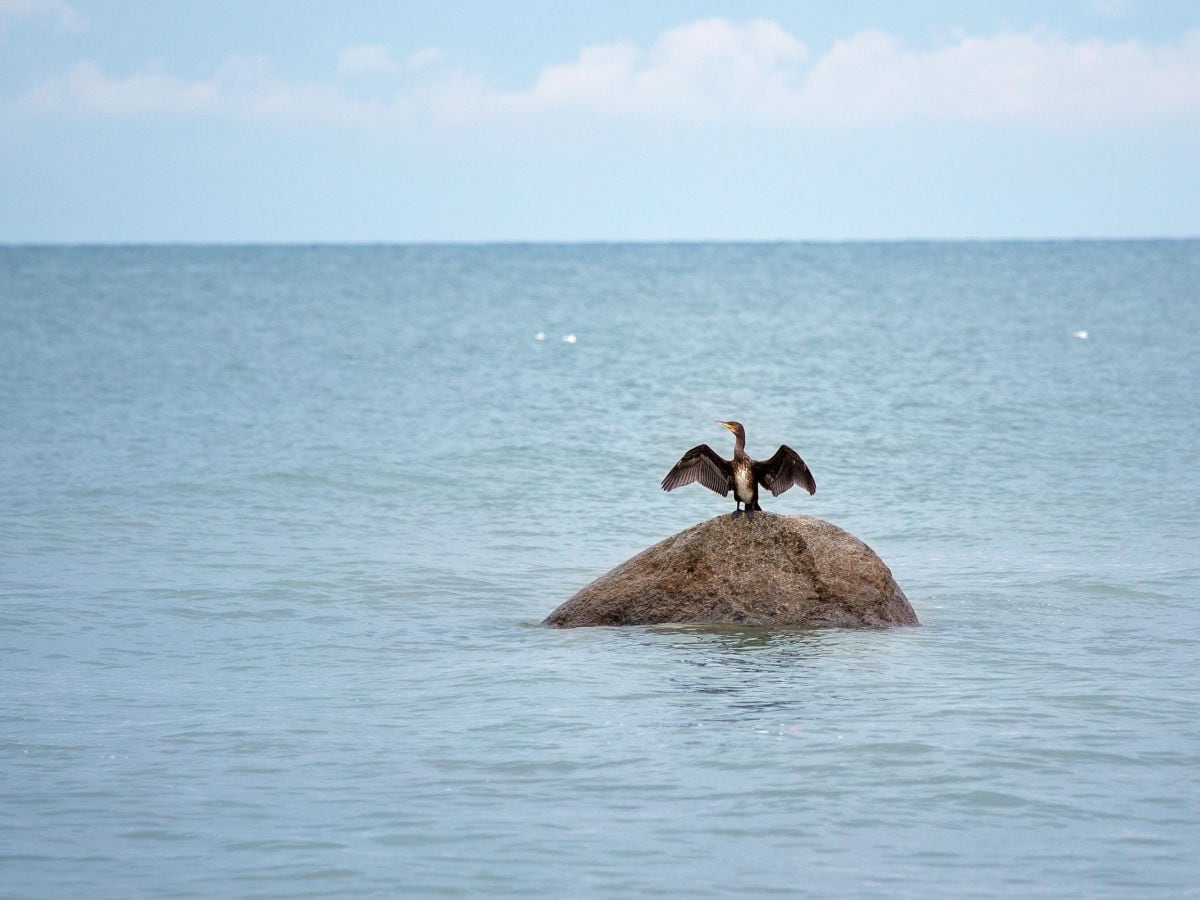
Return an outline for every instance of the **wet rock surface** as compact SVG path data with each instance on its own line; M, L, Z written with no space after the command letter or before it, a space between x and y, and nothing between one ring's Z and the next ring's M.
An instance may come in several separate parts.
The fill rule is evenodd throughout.
M758 511L753 517L722 515L687 529L641 552L583 588L548 616L543 625L557 627L675 624L792 626L797 627L883 627L920 624L905 595L882 560L864 542L827 521L809 516L784 516Z

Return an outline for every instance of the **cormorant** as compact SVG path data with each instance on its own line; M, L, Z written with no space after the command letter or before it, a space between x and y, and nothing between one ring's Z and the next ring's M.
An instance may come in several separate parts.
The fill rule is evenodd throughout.
M762 508L757 501L759 483L777 497L795 484L801 486L813 495L817 487L812 474L803 459L787 445L780 446L773 456L764 461L753 460L745 452L745 430L739 422L717 421L735 435L733 460L725 460L705 443L688 450L663 479L661 486L665 492L696 481L707 488L726 497L732 489L737 506L732 517L740 516L743 503L747 516Z

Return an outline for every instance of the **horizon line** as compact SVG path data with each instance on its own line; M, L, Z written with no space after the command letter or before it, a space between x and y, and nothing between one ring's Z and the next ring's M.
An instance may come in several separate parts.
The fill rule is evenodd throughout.
M1200 240L1198 235L1069 236L1029 237L917 237L895 238L674 238L652 239L645 238L527 239L430 239L404 240L371 239L351 240L319 239L177 240L0 240L0 248L153 248L192 247L196 248L269 247L491 247L514 246L679 246L728 245L732 246L804 244L815 245L1059 243L1121 243L1184 242Z

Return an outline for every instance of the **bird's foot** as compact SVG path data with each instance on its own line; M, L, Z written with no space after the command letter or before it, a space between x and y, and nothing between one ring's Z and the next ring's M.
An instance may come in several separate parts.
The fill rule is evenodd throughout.
M740 509L736 509L731 515L731 519L736 519L743 515L743 511Z

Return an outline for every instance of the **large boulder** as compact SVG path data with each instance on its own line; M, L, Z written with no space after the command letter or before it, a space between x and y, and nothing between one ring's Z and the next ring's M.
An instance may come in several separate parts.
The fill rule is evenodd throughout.
M685 530L645 550L589 584L549 615L543 625L558 627L664 624L761 625L804 627L880 627L920 624L913 610L885 563L864 543L831 523L809 516L784 516L758 511L751 517L722 515Z

